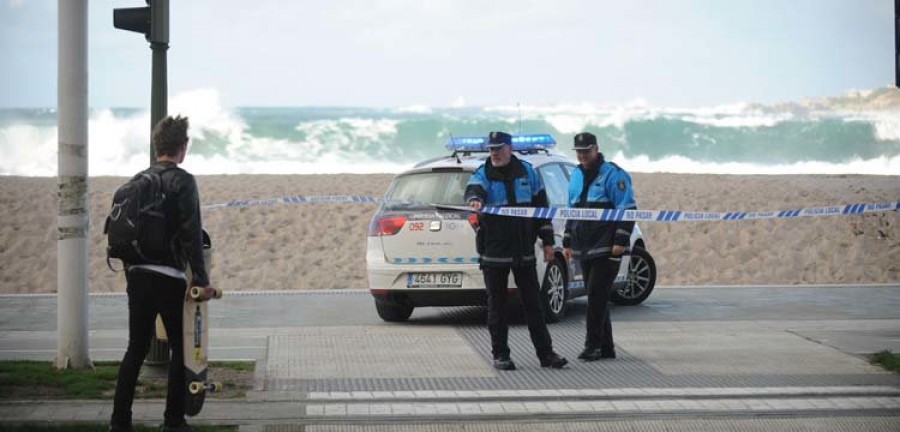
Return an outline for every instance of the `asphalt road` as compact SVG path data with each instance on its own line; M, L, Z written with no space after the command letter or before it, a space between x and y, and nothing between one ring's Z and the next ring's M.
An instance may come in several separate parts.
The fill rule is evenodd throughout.
M612 313L613 323L774 321L801 323L814 327L813 332L830 345L849 353L865 353L889 349L900 352L900 324L891 330L881 326L848 329L847 325L829 326L824 323L866 323L900 319L900 285L848 285L792 286L658 287L646 302L638 306L614 306ZM232 292L210 306L213 359L252 359L261 357L269 329L307 327L348 326L415 326L419 325L474 326L484 324L486 315L484 307L418 308L406 324L384 323L376 314L371 296L364 290L333 290L328 291ZM0 358L52 359L55 355L57 302L55 295L0 295ZM93 359L119 359L123 353L127 335L127 297L123 294L90 295L89 313ZM551 332L585 320L586 300L582 298L569 301L565 322L551 326Z

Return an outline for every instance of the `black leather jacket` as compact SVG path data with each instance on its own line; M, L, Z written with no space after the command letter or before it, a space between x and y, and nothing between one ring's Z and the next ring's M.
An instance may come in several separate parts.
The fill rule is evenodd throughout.
M163 260L161 264L184 271L189 264L193 275L191 286L205 286L210 284L203 255L202 226L198 189L194 176L180 168L173 162L157 162L150 168L162 171L161 178L166 198L164 205L168 226L168 232L171 233L172 255Z

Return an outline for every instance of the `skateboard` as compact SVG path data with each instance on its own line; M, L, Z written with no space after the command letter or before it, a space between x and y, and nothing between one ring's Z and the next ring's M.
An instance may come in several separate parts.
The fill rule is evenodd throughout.
M222 298L222 291L214 288L205 290L200 287L192 287L186 292L183 314L183 342L185 377L185 414L192 417L201 411L207 393L221 391L222 384L208 381L208 359L209 349L208 340L209 332L208 328L209 318L208 300ZM211 263L211 244L208 234L203 231L204 255L208 273ZM189 274L188 280L192 280Z

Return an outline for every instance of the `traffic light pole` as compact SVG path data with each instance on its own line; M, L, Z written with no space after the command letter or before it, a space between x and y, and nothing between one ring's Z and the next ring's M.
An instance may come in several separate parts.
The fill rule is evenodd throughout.
M895 69L895 88L900 88L900 0L895 0Z
M169 38L169 0L146 0L148 7L115 9L113 16L114 28L143 33L150 44L152 52L151 103L151 126L150 161L151 165L156 161L156 157L152 142L152 131L156 124L167 116L167 54ZM155 376L165 375L169 359L169 344L160 340L154 334L145 362L148 368L144 368L144 375Z
M168 43L156 42L151 42L152 58L151 108L151 137L152 135L152 130L158 122L165 118L167 114L167 57ZM156 160L155 150L151 141L150 150L150 164L154 163Z
M167 51L169 47L169 0L151 0L150 5L150 25L148 38L152 52L151 113L151 133L156 124L167 116ZM155 152L151 141L150 152L151 164L156 161Z
M152 53L151 100L151 126L150 160L151 166L156 160L156 156L152 141L152 131L156 124L167 116L167 62L169 15L168 10L169 0L151 0L150 46ZM145 362L148 367L144 375L153 376L165 375L170 357L170 350L168 342L160 340L155 332Z
M166 117L167 113L167 57L168 43L158 42L151 42L152 58L151 109L151 132L150 161L152 165L156 160L156 156L152 141L152 130L159 121ZM165 374L169 360L169 347L168 342L160 340L154 332L145 362L148 367L145 371L145 376L160 376Z
M151 105L151 126L150 163L154 163L156 159L155 150L152 143L152 130L159 121L166 117L167 113L167 57L168 43L158 42L151 42L152 58ZM160 376L165 374L169 360L170 351L168 342L160 340L154 332L145 362L148 367L145 371L145 376Z

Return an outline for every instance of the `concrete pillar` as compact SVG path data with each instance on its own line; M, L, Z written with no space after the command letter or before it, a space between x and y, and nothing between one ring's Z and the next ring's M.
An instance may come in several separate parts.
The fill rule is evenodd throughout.
M88 248L87 237L89 229L88 182L88 56L87 48L88 24L88 0L58 0L58 232L58 282L57 286L58 318L58 346L56 364L57 368L91 368L92 364L89 355L88 332Z

